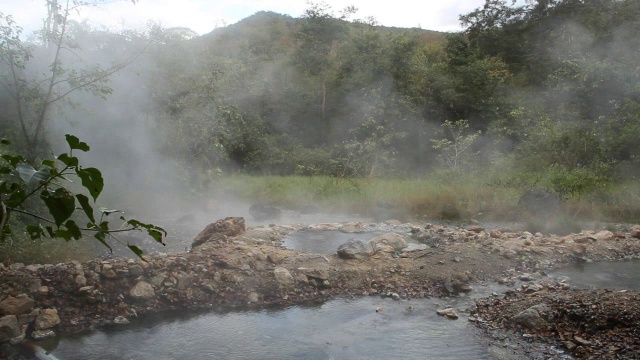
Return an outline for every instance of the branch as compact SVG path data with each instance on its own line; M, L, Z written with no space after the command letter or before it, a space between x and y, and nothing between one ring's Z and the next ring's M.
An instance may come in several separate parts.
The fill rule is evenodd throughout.
M91 228L85 228L79 227L80 231L95 232L103 232L108 234L115 233L119 233L131 231L139 229L133 228L113 230L107 230ZM15 211L15 212L30 216L51 224L56 224L54 221L39 215L26 211L14 208L7 208L11 211Z
M4 237L4 228L7 222L9 217L9 212L8 214L7 209L1 198L1 194L0 196L0 241L2 241Z

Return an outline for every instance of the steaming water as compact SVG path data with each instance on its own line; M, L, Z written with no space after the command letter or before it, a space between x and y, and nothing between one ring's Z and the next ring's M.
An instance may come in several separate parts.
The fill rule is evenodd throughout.
M294 359L491 359L488 349L464 315L456 322L436 315L435 310L451 305L466 306L470 298L399 301L374 297L353 300L334 300L317 307L292 307L276 310L218 313L183 314L140 320L125 328L96 332L89 335L62 338L51 353L60 359ZM411 305L413 310L406 310Z
M581 263L574 266L561 269L554 271L552 275L556 277L568 277L568 283L579 288L602 288L622 290L622 289L633 290L640 290L640 261L636 260L632 261L615 261L599 262Z

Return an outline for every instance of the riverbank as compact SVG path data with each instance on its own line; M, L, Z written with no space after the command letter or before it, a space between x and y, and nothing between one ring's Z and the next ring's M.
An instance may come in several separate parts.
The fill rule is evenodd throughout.
M638 257L640 253L640 233L636 227L623 232L584 232L561 237L513 231L509 229L484 229L477 225L464 228L429 224L411 224L392 221L380 224L352 223L253 227L245 230L243 218L228 218L210 225L195 239L193 248L188 252L147 256L146 261L130 259L95 260L83 263L73 262L62 264L0 266L0 310L5 318L14 316L21 329L7 338L17 343L26 338L55 336L55 333L73 333L110 325L126 324L130 318L162 311L192 308L217 309L223 307L249 308L323 301L338 296L388 296L399 300L451 295L472 291L475 284L494 281L504 283L541 278L547 270L559 265L582 261L613 260ZM309 254L286 249L281 246L283 237L300 230L313 231L335 230L349 233L375 231L409 237L424 245L404 247L393 242L394 236L378 239L374 252L368 251L352 256Z

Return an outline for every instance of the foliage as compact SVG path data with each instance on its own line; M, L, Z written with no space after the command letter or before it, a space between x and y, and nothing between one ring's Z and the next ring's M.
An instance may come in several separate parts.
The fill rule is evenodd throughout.
M106 240L110 237L117 240L114 234L136 230L144 231L156 241L162 243L166 233L162 228L133 219L119 218L124 223L117 229L111 229L106 217L120 211L99 207L100 218L95 216L94 204L104 187L103 179L100 171L92 167L82 167L78 159L74 154L74 150L84 152L89 151L89 146L72 135L66 135L69 151L61 154L54 160L44 160L37 170L20 155L2 154L3 163L0 169L2 176L0 180L0 240L15 233L9 221L13 213L23 214L38 220L36 224L26 225L26 230L31 239L40 239L44 237L61 238L67 241L81 239L84 233L91 233L95 239L111 249ZM35 207L31 202L40 200L48 212L49 218L34 211ZM133 245L126 245L138 256L142 256L142 250ZM79 184L89 196L80 192L74 192L71 186ZM79 225L74 218L80 213L87 223ZM10 145L9 141L3 138L2 145Z
M460 172L469 168L478 156L478 152L472 152L472 146L477 137L481 135L481 131L469 134L464 134L469 127L468 120L460 120L453 122L447 119L442 126L445 128L445 138L439 139L431 139L433 148L440 152L439 158L443 166L455 172Z

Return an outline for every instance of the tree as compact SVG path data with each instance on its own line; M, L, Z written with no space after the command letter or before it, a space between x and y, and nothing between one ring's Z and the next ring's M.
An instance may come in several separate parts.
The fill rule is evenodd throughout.
M479 131L475 133L465 134L466 130L470 127L467 120L459 120L454 122L447 120L443 125L445 132L445 137L441 139L431 139L433 148L441 152L439 156L442 164L451 170L457 172L467 169L478 154L471 151L471 147L481 132Z
M346 33L347 29L344 21L348 16L357 10L353 7L349 7L344 10L341 16L337 18L333 15L331 7L323 1L319 3L309 3L310 7L306 10L302 17L304 21L296 34L296 36L300 44L294 55L295 60L302 70L313 77L319 78L321 85L321 100L320 104L321 116L321 120L325 121L327 100L327 82L330 68L335 57L339 41Z
M71 94L80 90L89 92L95 96L104 97L112 92L108 85L108 78L130 64L139 56L140 52L132 55L123 61L104 69L94 66L86 66L77 67L71 66L72 59L76 59L77 46L70 34L73 22L69 19L71 14L90 2L76 0L67 0L60 4L57 0L47 0L48 16L40 35L43 45L37 48L22 41L22 28L15 23L11 15L0 14L0 84L14 101L6 111L15 118L20 130L21 144L25 147L27 159L34 161L45 153L41 149L46 142L45 133L47 124L57 110L57 105L62 102ZM37 49L39 57L34 56Z

